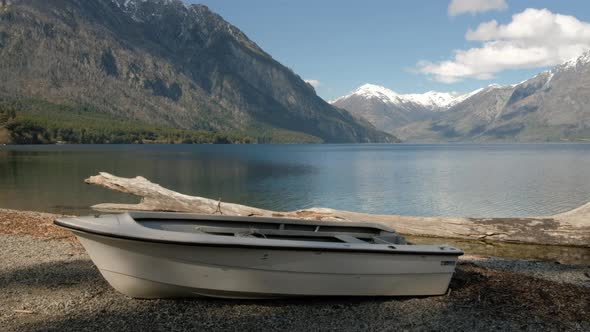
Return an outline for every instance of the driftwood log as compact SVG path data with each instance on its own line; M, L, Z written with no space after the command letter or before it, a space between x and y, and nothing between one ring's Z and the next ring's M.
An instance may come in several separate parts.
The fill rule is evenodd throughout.
M426 217L368 214L324 208L315 208L286 212L272 211L238 204L228 203L206 198L185 195L165 188L142 177L124 178L102 172L85 180L86 183L141 197L141 202L137 204L116 204L110 203L94 205L93 209L101 212L142 211L166 211L245 216L259 216L327 220L339 220L381 223L394 228L401 234L405 235L505 242L590 247L590 203L565 213L551 216L519 218L478 218L456 217Z

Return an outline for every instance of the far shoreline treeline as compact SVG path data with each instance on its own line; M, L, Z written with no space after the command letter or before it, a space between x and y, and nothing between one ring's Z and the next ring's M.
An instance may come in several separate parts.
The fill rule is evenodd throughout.
M210 130L188 129L181 129L155 125L119 117L99 111L90 106L74 106L62 105L34 99L0 99L0 145L8 144L21 145L52 144L257 144L280 143L322 143L321 139L311 136L298 133L275 129L261 130L262 134L254 132L222 132Z

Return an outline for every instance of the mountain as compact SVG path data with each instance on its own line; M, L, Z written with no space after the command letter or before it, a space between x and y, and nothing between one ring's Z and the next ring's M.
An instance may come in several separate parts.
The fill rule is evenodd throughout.
M524 142L547 141L590 141L590 50L577 58L568 61L521 83L507 86L492 85L455 98L448 108L440 107L444 112L425 113L424 108L407 109L402 111L398 108L389 108L385 113L381 107L371 108L374 98L369 96L355 104L342 105L340 101L334 103L364 117L369 121L376 124L389 122L400 114L405 116L394 124L390 123L387 128L379 127L390 132L407 141L512 141ZM417 114L405 115L413 111Z
M354 114L364 118L381 130L391 132L398 128L408 124L427 119L437 118L443 112L465 99L468 95L462 95L454 93L444 93L431 91L421 94L399 94L391 90L381 86L370 84L365 84L349 94L330 102L336 106L348 110Z
M423 121L404 126L395 132L409 141L517 141L524 142L547 141L582 141L590 139L590 51L574 59L568 61L519 84L504 86L494 85L482 90L449 109L442 118Z
M399 128L395 131L409 141L426 141L430 142L445 141L470 141L474 139L473 135L485 128L488 123L493 123L513 91L513 87L509 86L502 86L493 84L485 88L478 89L471 93L464 100L450 108L441 116L411 123Z
M62 113L71 110L74 115L83 111L117 120L187 130L198 130L245 133L276 141L277 137L291 137L293 141L356 142L394 142L396 137L379 131L367 122L327 103L317 96L313 88L292 71L275 60L238 29L202 5L188 5L178 0L12 0L0 3L0 96L4 101L18 99L21 104L31 100L58 106Z

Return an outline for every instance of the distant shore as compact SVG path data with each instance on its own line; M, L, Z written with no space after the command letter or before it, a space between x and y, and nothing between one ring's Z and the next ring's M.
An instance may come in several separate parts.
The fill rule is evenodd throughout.
M0 209L0 287L4 294L0 302L0 324L6 331L107 329L114 330L135 329L158 330L184 329L231 330L368 330L472 330L485 331L508 330L590 330L590 265L569 265L550 262L504 259L480 256L463 256L458 266L448 294L444 296L413 298L322 298L267 301L243 301L212 299L164 300L134 300L117 293L104 281L75 237L51 223L58 215L46 213Z

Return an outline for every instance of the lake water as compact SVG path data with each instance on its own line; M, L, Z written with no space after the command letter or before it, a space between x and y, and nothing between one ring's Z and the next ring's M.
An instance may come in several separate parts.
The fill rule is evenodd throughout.
M101 171L127 177L140 175L175 191L276 210L291 210L318 206L372 213L432 216L436 215L486 217L548 215L569 210L590 201L590 144L480 144L378 145L108 145L8 146L0 147L0 207L66 213L90 213L89 205L106 202L137 202L136 198L84 184L84 179Z

